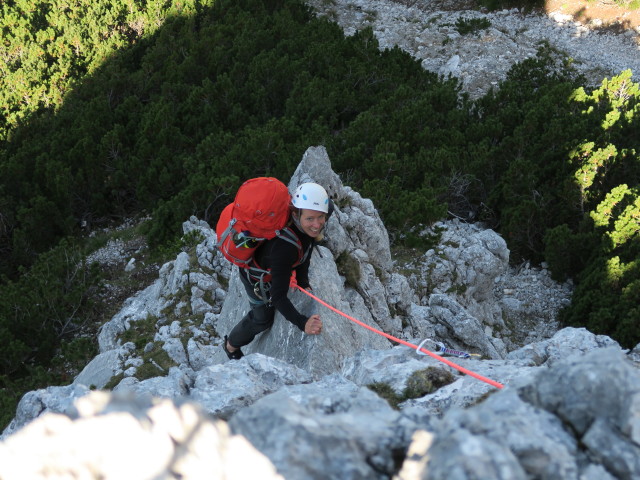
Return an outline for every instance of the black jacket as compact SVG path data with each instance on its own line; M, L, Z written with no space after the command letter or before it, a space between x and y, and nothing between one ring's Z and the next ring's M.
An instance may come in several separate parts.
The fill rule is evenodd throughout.
M256 250L254 257L257 264L263 269L270 270L272 279L270 291L271 303L285 318L303 331L308 317L298 312L287 296L292 271L296 271L296 280L299 286L305 289L309 287L308 273L311 255L311 250L315 244L314 239L308 236L292 224L289 228L296 234L302 245L302 253L309 251L303 263L294 268L299 259L299 248L287 241L277 237L267 241Z

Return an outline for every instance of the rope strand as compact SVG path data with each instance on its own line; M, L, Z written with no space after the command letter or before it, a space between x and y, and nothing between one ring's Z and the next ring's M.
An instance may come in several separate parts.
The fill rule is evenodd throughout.
M423 342L418 346L397 338L372 327L340 311L301 287L292 278L291 286L298 289L313 299L317 302L342 316L367 329L397 343L407 346L414 349L421 354L430 356L465 374L473 377L497 388L502 389L504 386L500 383L485 377L454 363L445 358L422 347Z

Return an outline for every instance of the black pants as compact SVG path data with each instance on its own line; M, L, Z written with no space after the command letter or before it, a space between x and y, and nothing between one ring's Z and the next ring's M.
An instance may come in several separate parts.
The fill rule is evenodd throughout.
M262 299L257 296L254 291L254 286L246 277L245 272L239 270L240 278L248 295L251 309L245 316L232 330L228 337L230 345L237 348L244 346L252 342L256 335L270 328L274 324L275 309L269 302Z

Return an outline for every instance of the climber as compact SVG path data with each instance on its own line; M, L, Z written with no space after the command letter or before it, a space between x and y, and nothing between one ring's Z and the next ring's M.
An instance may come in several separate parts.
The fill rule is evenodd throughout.
M318 314L313 314L308 317L298 312L287 296L291 278L294 271L297 284L302 288L309 289L308 272L312 250L316 242L322 239L325 224L333 209L333 205L324 188L316 183L304 183L297 188L292 197L290 206L291 216L287 229L292 233L291 238L276 237L259 246L254 255L252 263L260 271L269 273L261 278L255 273L255 269L238 267L241 280L246 290L250 304L250 310L224 339L223 348L229 359L236 360L244 357L241 347L251 343L257 334L270 328L273 324L276 310L282 314L287 320L309 335L317 335L321 333L323 324Z

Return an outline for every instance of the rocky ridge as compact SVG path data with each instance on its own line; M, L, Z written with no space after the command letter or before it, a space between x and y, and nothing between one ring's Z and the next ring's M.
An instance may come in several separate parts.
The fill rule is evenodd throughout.
M162 267L155 282L131 297L99 333L100 352L71 384L26 393L0 443L0 478L164 478L168 479L231 478L469 479L474 478L517 479L534 478L581 479L636 478L640 473L639 347L627 353L612 339L573 328L558 329L554 313L570 298L571 286L552 283L544 270L509 267L506 243L493 231L455 221L442 223L440 241L434 249L400 264L390 253L388 235L371 201L344 185L332 170L325 148L312 147L305 154L288 187L312 179L326 186L336 201L337 208L327 227L327 242L311 257L313 294L370 327L395 336L404 343L389 342L332 311L319 309L325 323L324 334L308 338L278 315L274 327L257 338L241 361L229 362L220 347L220 337L248 308L234 271L215 249L215 235L210 226L195 217L184 223L184 233L195 243ZM441 363L438 355L417 355L412 347L427 339L478 355L467 358L448 357L459 368ZM321 308L301 292L292 292L293 301L303 312ZM548 303L533 307L525 302L544 297ZM501 390L481 378L503 385Z
M545 14L532 13L526 14L516 9L491 12L469 9L465 3L428 0L401 2L397 0L308 0L307 3L315 9L318 15L328 17L342 27L347 36L366 27L371 27L382 49L398 47L421 61L424 68L444 76L452 75L462 81L462 89L473 98L482 97L491 87L496 88L514 64L535 56L540 45L545 42L570 58L577 72L585 76L589 86L599 86L604 78L609 78L629 69L634 73L633 80L638 81L640 70L640 29L629 29L621 33L600 29L601 23L596 19L586 24L575 20L568 14L556 11ZM475 22L488 22L489 27L467 34L460 34L459 22Z
M327 325L324 338L306 339L279 317L276 328L261 337L241 362L226 362L220 351L220 335L246 308L230 267L213 252L214 236L209 225L194 218L184 224L185 233L199 232L201 242L162 267L156 281L130 298L100 333L100 353L70 385L29 392L21 401L13 421L0 438L0 479L44 478L243 478L462 479L483 478L632 479L640 476L640 415L638 393L640 346L626 353L613 340L578 329L559 329L555 314L570 300L571 284L555 284L545 269L509 266L506 245L494 232L458 221L436 225L442 236L437 247L405 261L392 257L386 232L371 203L340 182L322 149L309 149L290 184L309 178L326 185L345 202L331 223L328 242L313 259L315 271L330 272L313 278L314 293L368 324L415 345L425 338L477 354L483 358L452 359L459 365L504 384L502 391L408 348L365 334L341 317L321 311ZM332 2L309 0L319 13L335 19L348 35L370 24L383 49L398 46L421 60L426 69L460 78L464 90L475 99L500 82L514 63L533 56L543 39L575 60L575 66L594 86L625 69L639 70L637 32L605 33L554 11L548 17L512 11L487 13L429 1L336 0ZM94 259L112 268L138 269L124 245L115 243L97 253ZM463 36L455 22L487 18L491 27ZM130 334L147 324L155 332L147 342ZM390 388L394 403L373 393L372 386ZM299 308L315 308L308 298L296 293ZM350 284L348 268L357 270L357 285ZM352 259L347 265L338 263L341 255Z

